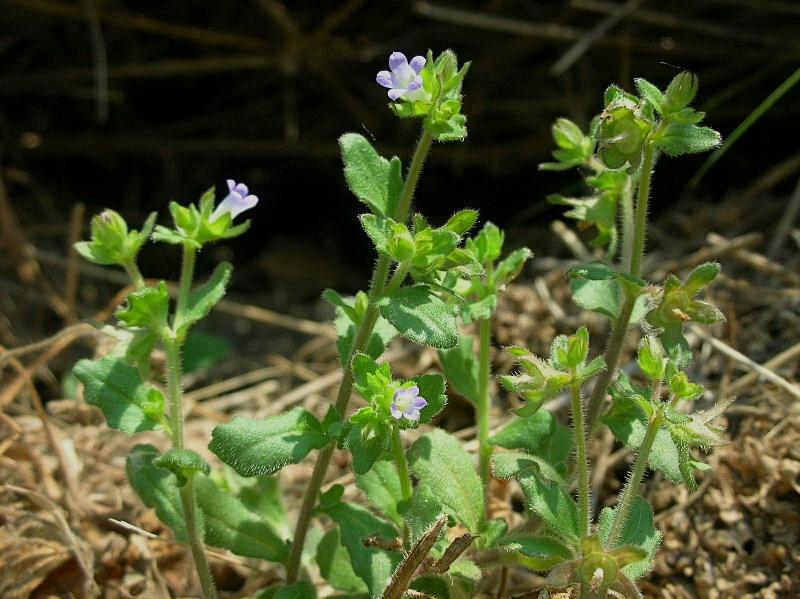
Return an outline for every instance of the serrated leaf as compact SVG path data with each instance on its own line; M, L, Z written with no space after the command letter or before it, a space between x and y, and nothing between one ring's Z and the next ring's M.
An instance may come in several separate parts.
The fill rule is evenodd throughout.
M438 354L445 374L452 387L461 395L473 403L477 405L479 392L478 390L479 366L476 358L472 336L461 336L456 347L446 350L439 350Z
M624 293L619 281L615 279L602 280L574 279L569 282L573 293L573 301L585 309L599 313L613 319L617 318L624 302ZM638 322L645 316L649 308L646 296L642 295L636 300L630 321L631 325Z
M349 187L356 197L365 204L377 215L390 216L399 196L397 178L400 172L398 159L396 165L392 165L390 178L390 162L379 155L372 146L363 136L353 133L349 133L340 137L339 142L345 167L344 172ZM390 185L392 190L390 202Z
M199 473L207 475L210 473L210 466L200 455L193 451L186 449L174 448L152 460L154 466L165 469L171 472L176 476L179 486L183 486L188 479Z
M458 338L457 322L455 317L456 307L446 304L425 285L416 285L403 288L378 302L378 306L382 316L397 329L399 333L414 342L438 348L446 349L456 345Z
M212 308L224 297L231 275L233 267L230 263L222 262L217 265L209 280L189 293L185 312L178 327L185 330L209 314Z
M653 565L652 561L660 544L662 535L655 527L652 508L644 498L638 496L632 506L628 520L623 529L618 542L619 546L630 545L638 547L646 551L648 557L643 560L623 566L622 572L632 579L642 578L652 570ZM603 544L608 545L609 537L617 511L608 507L603 509L599 517L598 528L598 534Z
M74 375L84 384L84 396L87 402L101 409L110 427L130 434L160 427L163 421L165 402L163 394L151 384L142 379L137 369L123 362L121 358L109 355L99 360L81 360L74 366Z
M215 427L209 449L242 476L258 476L275 473L285 465L302 461L310 451L324 447L329 441L328 437L322 432L320 423L307 411L301 408L296 408L284 414L260 420L249 419L238 417L229 423Z
M390 552L372 546L368 547L364 545L364 540L375 535L383 539L390 540L396 537L397 531L391 524L377 517L364 508L355 504L337 502L320 508L326 514L334 520L339 527L342 543L349 554L354 572L364 581L373 597L380 594L383 590L402 557L399 552Z
M117 318L129 326L145 328L157 332L167 326L167 322L169 307L169 293L165 282L161 281L156 287L145 287L128 295L126 306L116 312Z
M366 495L372 505L397 525L402 527L403 519L397 508L399 502L403 500L400 481L395 463L389 460L376 462L368 472L356 475L356 484Z
M570 495L558 483L546 480L540 475L529 470L525 470L517 479L528 501L528 508L543 520L551 532L574 544L580 540L581 530L578 507Z
M485 516L484 511L483 488L472 458L463 448L458 440L443 431L437 429L417 440L408 451L408 458L411 469L421 483L426 485L431 489L448 512L462 522L470 531L477 532Z
M708 127L694 125L670 124L662 135L656 141L656 147L669 156L678 156L686 154L705 152L719 146L722 138L718 132Z
M159 519L171 528L176 538L180 541L187 541L186 530L177 482L176 478L168 471L153 465L152 461L161 454L155 447L149 444L140 444L133 447L126 457L126 472L129 483L145 505L150 508L154 508Z
M198 507L202 511L205 524L205 540L209 545L226 548L238 555L262 559L275 562L281 562L288 556L288 545L262 520L245 507L238 499L220 490L211 479L199 475L194 481Z
M380 215L370 214L363 214L358 217L363 227L379 254L389 254L388 245L394 234L393 227L394 221Z
M334 528L326 533L317 547L316 560L322 576L334 589L347 592L364 592L368 590L365 582L355 573L351 564L349 554L340 541L340 533L338 528Z

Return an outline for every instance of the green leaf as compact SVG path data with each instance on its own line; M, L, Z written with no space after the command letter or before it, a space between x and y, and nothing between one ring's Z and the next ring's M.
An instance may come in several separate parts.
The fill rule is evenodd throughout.
M458 331L455 315L457 308L445 303L426 286L418 285L410 287L406 287L379 301L378 305L381 315L395 327L403 336L417 343L445 349L455 346L458 340Z
M532 252L527 248L521 248L511 253L498 264L495 270L494 277L494 283L498 288L508 284L519 276L523 268L526 261L532 256Z
M461 395L473 403L477 405L479 392L478 390L479 366L476 358L472 336L461 336L456 347L446 350L439 350L439 357L445 374L452 387Z
M660 544L662 535L655 527L652 508L644 498L637 496L631 509L628 520L623 528L620 538L617 543L618 546L631 545L644 549L647 553L647 558L623 567L622 572L633 580L641 578L649 573L653 567L653 559ZM605 507L599 516L598 533L604 545L608 545L610 533L617 513L616 509Z
M520 417L515 418L511 424L489 439L489 443L503 448L523 450L536 458L539 466L543 472L552 471L556 476L550 475L553 480L564 480L573 444L572 434L569 428L558 422L551 412L540 410L530 416Z
M413 547L427 533L442 514L447 512L435 492L425 482L415 486L410 502L401 504L398 508L408 526L409 534L408 545ZM437 558L441 556L446 548L444 543L439 543L431 550L431 555Z
M573 293L573 301L585 309L605 315L613 319L617 318L624 302L624 294L619 281L615 279L601 280L573 279L569 282ZM645 316L649 308L647 297L643 295L636 299L630 322L632 324L638 322Z
M443 410L447 403L446 386L445 380L443 376L439 374L425 374L416 378L415 382L419 389L419 395L428 401L427 407L422 409L419 420L420 424L428 424Z
M209 369L231 356L232 350L231 345L227 339L219 335L208 333L198 329L193 329L188 334L184 344L183 357L183 365L184 373L190 373Z
M355 309L356 299L352 298L343 299L334 291L329 289L322 295L326 300L336 306L337 316L335 323L338 335L337 346L343 368L349 368L347 362L351 356L355 340L357 328L361 321L362 317ZM396 329L383 318L379 316L376 322L364 353L376 359L382 355L387 345L396 335Z
M390 552L374 547L364 546L364 540L375 535L386 540L394 539L397 535L397 531L392 525L370 513L367 509L352 503L335 502L333 505L321 506L321 510L335 521L339 527L342 543L349 553L353 570L367 585L369 592L373 597L379 595L383 590L402 557L399 552Z
M573 557L570 548L553 538L549 537L530 535L513 535L505 538L500 542L501 546L511 551L517 552L521 558L516 560L522 565L534 571L547 571L556 565Z
M429 487L448 512L462 522L470 531L477 532L485 516L484 511L483 488L472 458L463 448L458 440L443 431L436 429L417 440L408 451L408 458L411 469L421 483Z
M193 478L198 472L206 475L210 474L210 466L200 455L193 451L185 449L174 448L156 458L152 462L154 466L165 469L171 472L176 476L179 486L183 486L189 478Z
M282 494L278 476L263 476L253 478L241 479L244 483L239 492L239 499L246 508L261 518L283 539L291 536L286 518L286 513L282 498Z
M137 369L123 362L121 358L107 356L99 360L81 360L74 366L74 375L84 384L84 397L89 404L100 407L110 427L130 434L160 427L164 421L165 400L163 394L152 385L141 378Z
M636 78L634 81L636 87L641 97L650 102L656 110L660 113L662 112L661 107L664 102L664 94L653 84L642 78Z
M358 217L364 230L370 238L379 254L389 254L388 246L394 234L394 221L380 215L370 214L363 214Z
M445 224L443 228L460 236L466 234L475 224L479 215L478 210L466 209L455 213Z
M153 331L160 332L167 324L169 305L169 293L165 282L161 281L156 287L146 287L128 295L126 307L116 312L116 316L129 327L139 327Z
M719 146L722 138L718 132L708 127L683 124L670 124L662 135L656 141L656 147L669 156L678 156L686 154L705 152Z
M547 481L529 469L516 477L528 501L528 507L545 522L551 531L569 542L575 543L579 542L581 534L580 518L578 512L578 507L570 495L556 482Z
M345 167L344 173L349 187L356 197L370 208L376 215L392 216L399 194L398 189L402 188L400 170L399 159L394 159L390 169L390 162L379 155L368 141L362 135L349 133L340 137L339 142Z
M368 591L366 584L355 572L350 562L350 557L347 551L341 543L339 528L334 528L326 533L317 547L316 560L323 578L336 590L355 593Z
M166 469L156 467L152 463L160 454L156 448L149 444L140 444L133 447L126 458L126 472L129 483L145 505L150 508L154 508L159 519L173 530L176 539L183 542L187 540L186 530L177 482L176 478Z
M192 290L188 295L186 310L178 327L185 330L206 316L217 303L224 297L231 275L233 267L230 263L221 262L216 267L210 279L204 284Z
M263 590L256 595L255 599L317 599L316 587L310 582L306 581L300 581L291 585L278 587L271 587Z
M309 412L301 408L296 408L286 413L261 420L256 420L237 417L232 422L215 427L209 449L242 476L258 476L275 473L285 465L302 461L311 450L323 448L330 441L322 431L319 421Z
M612 431L617 439L633 450L638 450L644 438L647 428L647 417L638 405L633 401L625 396L618 386L619 382L610 389L613 401L611 409L604 415L602 420ZM675 483L680 483L683 479L680 469L678 448L667 430L662 428L656 435L648 460L651 467L659 470Z
M353 457L352 468L356 474L366 474L380 458L389 450L391 441L391 427L375 411L372 407L367 406L360 409L352 415L341 443L341 447L350 451Z
M403 526L403 518L399 513L397 507L402 500L402 494L400 481L395 463L391 461L377 461L368 472L356 475L356 484L364 492L371 503L384 515L399 526Z
M194 482L198 506L203 513L205 525L205 540L207 544L228 549L238 555L282 563L288 554L288 545L271 529L269 525L249 510L236 498L220 490L211 479L199 475Z

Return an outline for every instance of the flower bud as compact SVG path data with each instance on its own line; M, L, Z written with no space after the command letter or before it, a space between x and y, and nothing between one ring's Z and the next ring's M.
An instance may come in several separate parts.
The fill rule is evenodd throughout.
M393 234L387 245L387 249L390 256L395 260L399 262L411 259L414 254L416 246L412 235L406 226L401 224L396 224L394 228Z
M662 107L664 111L668 113L680 110L688 106L694 98L698 90L699 84L699 80L695 74L685 71L678 74L670 83L665 94L665 99Z
M637 115L634 109L626 106L608 107L601 120L598 131L598 139L601 150L600 155L605 164L610 168L618 168L629 162L635 166L640 162L643 145L651 127L649 122Z

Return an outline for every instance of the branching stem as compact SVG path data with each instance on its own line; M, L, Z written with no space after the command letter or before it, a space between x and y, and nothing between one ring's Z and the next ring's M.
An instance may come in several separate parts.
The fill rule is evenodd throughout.
M368 307L356 334L356 338L344 369L342 381L338 391L335 405L339 414L344 417L352 391L354 379L350 365L355 354L365 348L372 334L378 315L376 304L384 294L391 265L391 259L385 255L380 255L372 279L368 296ZM287 564L287 583L291 584L297 581L299 575L303 548L317 498L336 445L331 443L320 451L302 501ZM400 222L406 222L416 186L433 140L431 133L425 127L417 144L398 204L394 220Z

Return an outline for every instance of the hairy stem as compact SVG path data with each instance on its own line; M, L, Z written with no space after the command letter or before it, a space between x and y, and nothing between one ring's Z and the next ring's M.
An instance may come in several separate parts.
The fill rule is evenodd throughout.
M182 373L181 349L183 340L178 336L177 331L183 316L192 282L196 250L185 246L181 275L179 296L172 330L166 332L163 336L166 354L167 390L169 404L170 432L173 448L184 449L183 426L182 391L181 379ZM203 593L204 599L216 599L217 593L204 548L202 534L197 516L197 510L193 482L191 477L180 490L180 494L188 539Z
M188 298L192 285L196 255L196 249L188 245L184 245L183 254L181 276L176 306L175 317L173 324L174 330L181 326L188 302Z
M134 285L135 289L141 289L145 286L145 282L141 272L138 267L135 260L132 260L124 265L124 268L129 277Z
M412 483L400 433L400 427L395 423L392 428L392 453L396 465L401 487L402 498L406 501L410 500L413 492Z
M581 533L584 537L589 534L590 514L590 496L589 466L587 452L586 434L580 384L572 383L571 388L573 425L576 453L576 465L578 480L578 489L581 529ZM575 374L573 369L573 379Z
M358 329L354 344L346 363L334 406L343 418L352 392L353 376L350 365L355 354L363 350L371 337L378 315L376 303L383 295L392 260L387 256L381 255L376 266L369 290L367 311ZM291 584L297 581L300 570L302 554L306 536L318 495L335 448L335 444L331 443L320 451L302 501L287 564L287 583ZM394 217L397 222L406 222L415 189L433 140L431 133L423 127L423 132L417 144Z
M180 490L180 494L189 543L199 578L204 598L209 599L216 599L217 595L215 585L205 552L199 522L196 516L197 509L192 476L189 477L186 483Z
M606 369L598 378L591 395L587 423L588 431L592 431L600 414L603 401L616 371L635 303L635 298L626 297L618 316L612 324L612 333L604 355ZM639 178L639 185L636 199L635 218L631 240L625 239L625 244L631 243L624 251L629 258L629 273L637 278L640 274L645 246L650 188L653 166L654 144L651 140L645 144Z
M663 414L657 410L650 421L644 438L635 461L631 475L619 501L613 525L609 535L608 544L609 549L614 548L620 540L620 536L630 514L631 509L635 500L638 496L642 478L646 469L649 457L654 441L663 421Z
M477 411L479 454L479 472L484 488L484 494L488 497L490 477L491 477L490 462L493 448L488 442L490 427L491 400L489 392L490 372L491 326L491 320L487 318L478 320L479 334L479 382Z

